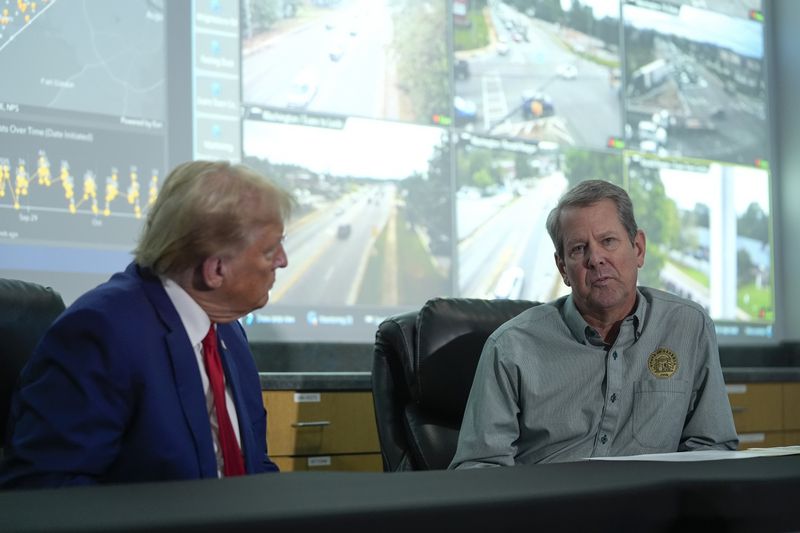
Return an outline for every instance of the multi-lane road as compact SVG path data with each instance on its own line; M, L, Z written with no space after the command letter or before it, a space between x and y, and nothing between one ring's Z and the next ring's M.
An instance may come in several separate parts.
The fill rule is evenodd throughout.
M519 285L519 292L515 292L511 297L542 301L551 299L558 280L558 275L553 258L553 246L545 229L545 219L568 185L562 174L557 173L538 179L498 209L459 243L459 283L460 295L468 297L493 298L498 283L506 272L521 269L524 277ZM477 203L492 201L489 199L478 198L471 200L459 200L458 212L462 217L477 212Z
M346 2L340 7L294 27L288 31L269 36L247 50L243 57L243 98L245 102L268 106L293 108L298 110L375 118L397 118L397 92L394 84L386 82L395 70L389 48L392 38L391 14L386 3L368 1Z
M272 301L286 304L351 305L356 302L367 262L375 241L388 222L395 206L395 185L362 186L358 191L327 204L301 218L287 229L286 249L290 268L278 272L278 278L272 292Z
M482 49L457 54L469 63L470 77L456 81L456 94L478 104L478 119L473 128L478 132L551 141L563 144L600 148L606 146L609 136L620 137L622 129L619 94L610 74L609 67L587 60L572 52L566 44L569 38L554 25L524 16L501 4L491 11L496 37L490 45ZM526 120L521 110L524 97L540 93L551 99L554 110L554 116Z

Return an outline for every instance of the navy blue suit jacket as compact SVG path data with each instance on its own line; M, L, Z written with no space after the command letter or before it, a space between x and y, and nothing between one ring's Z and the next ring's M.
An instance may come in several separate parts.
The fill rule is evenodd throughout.
M132 263L125 271L114 275L109 281L83 295L56 320L21 373L21 382L13 398L4 463L0 467L0 486L50 486L217 477L217 466L201 377L195 353L176 310L156 276ZM262 401L260 381L243 329L238 322L218 325L222 361L236 407L247 473L278 471L266 451L266 414Z

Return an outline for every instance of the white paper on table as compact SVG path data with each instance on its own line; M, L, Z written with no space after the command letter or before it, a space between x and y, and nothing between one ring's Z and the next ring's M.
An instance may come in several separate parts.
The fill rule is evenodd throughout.
M606 457L595 457L587 458L587 460L630 461L634 460L647 461L657 461L680 462L702 461L746 458L800 454L800 446L786 446L782 447L758 448L752 448L744 450L704 450L680 452L653 454L647 454L628 456Z

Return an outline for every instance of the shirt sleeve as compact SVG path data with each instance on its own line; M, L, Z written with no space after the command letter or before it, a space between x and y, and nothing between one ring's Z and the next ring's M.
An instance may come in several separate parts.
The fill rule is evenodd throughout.
M678 451L686 451L707 449L736 450L739 440L735 429L730 405L727 395L721 367L715 329L710 319L706 316L698 340L698 364L695 373L690 409L685 422Z
M501 466L509 466L514 464L517 449L516 444L519 437L519 374L515 366L497 344L495 337L491 336L483 348L462 421L456 453L449 467L450 469Z

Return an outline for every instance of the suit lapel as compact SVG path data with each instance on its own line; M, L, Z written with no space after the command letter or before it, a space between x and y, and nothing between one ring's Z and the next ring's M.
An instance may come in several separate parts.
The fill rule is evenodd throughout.
M191 345L176 309L165 292L160 279L139 269L143 282L143 288L166 327L167 331L165 336L176 389L184 416L193 438L201 477L217 477L217 466L206 403L199 369L194 349Z
M167 342L169 349L169 355L174 372L175 385L186 421L191 431L197 452L202 477L217 477L217 467L210 427L209 417L206 407L206 399L203 393L203 389L195 354L188 342L185 332L181 329L167 335Z

